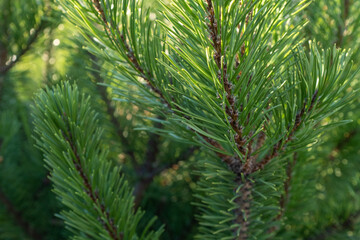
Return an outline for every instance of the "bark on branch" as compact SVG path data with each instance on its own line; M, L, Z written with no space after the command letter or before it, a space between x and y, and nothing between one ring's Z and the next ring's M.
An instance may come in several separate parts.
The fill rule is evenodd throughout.
M69 145L75 157L72 161L76 169L82 180L85 187L84 190L96 207L97 206L101 211L101 215L98 219L101 224L108 233L111 238L115 240L123 240L123 233L118 231L111 216L99 195L98 191L93 189L91 182L84 170L84 168L82 165L81 159L78 153L79 152L77 148L75 143L76 141L69 130L67 130L67 133L62 132L63 137ZM66 113L63 113L64 122L66 122L65 117L66 119ZM102 219L106 219L106 223L104 220Z

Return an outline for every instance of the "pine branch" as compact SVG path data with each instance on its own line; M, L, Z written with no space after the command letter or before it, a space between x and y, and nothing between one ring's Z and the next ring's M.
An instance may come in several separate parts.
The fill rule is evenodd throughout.
M135 69L139 72L141 77L145 80L146 84L152 91L158 95L163 103L171 110L171 106L162 93L154 84L150 79L154 78L153 77L150 72L146 73L145 72L145 71L139 63L138 59L135 56L133 51L127 43L126 36L125 38L124 34L118 32L119 31L117 27L110 24L108 22L105 15L104 11L101 6L99 0L92 0L94 5L93 5L95 9L96 9L102 20L106 31L108 32L109 36L112 36L111 31L109 27L109 25L117 31L121 39L114 39L114 42L115 41L119 40L123 45L125 49L126 53L127 59Z
M302 108L300 112L298 112L295 118L294 126L290 129L292 130L288 129L288 134L286 138L283 138L278 141L273 147L271 153L267 154L264 158L264 159L255 165L253 172L254 172L264 168L266 164L268 164L272 159L276 157L286 149L287 145L293 138L297 130L298 130L304 119L306 108L306 101L305 101ZM312 97L312 99L309 107L307 111L308 113L311 112L315 104L316 99L318 94L318 90L316 90Z
M246 156L247 153L245 165L241 167L241 161L239 158L229 158L229 156L221 156L223 161L227 163L232 171L237 175L235 182L239 185L244 184L240 189L240 196L235 201L239 207L234 210L236 217L235 222L241 226L239 234L236 239L239 240L246 240L248 237L248 228L250 223L248 219L250 216L251 194L252 188L252 182L247 176L252 168L254 158L251 157L252 151L252 140L247 146L247 152L244 147L246 140L243 135L243 128L239 124L239 113L235 105L235 98L232 92L232 85L229 81L227 71L227 65L224 54L222 51L222 47L221 32L218 32L221 26L216 19L212 0L206 0L209 23L208 24L208 29L214 50L214 59L218 69L218 81L223 84L225 92L226 99L230 106L226 104L225 109L229 121L232 128L235 132L234 139L239 152ZM246 174L244 182L242 179L242 173ZM251 75L247 84L249 85L251 81ZM246 21L248 22L250 16L248 16ZM233 234L237 235L236 230ZM247 118L249 121L249 114Z
M40 34L43 30L45 26L45 22L41 21L40 23L32 34L30 35L24 48L20 49L20 50L15 57L11 58L11 59L8 63L7 61L8 53L6 47L7 46L1 46L1 43L0 46L0 103L2 98L3 92L4 82L6 73L13 68L16 64L22 57L24 55L30 50L32 46L36 41Z
M62 132L62 135L69 145L75 157L72 160L75 167L78 173L81 177L83 181L85 188L84 190L91 199L94 205L98 207L101 211L102 216L98 218L99 221L110 235L112 239L117 240L123 240L123 233L118 231L115 226L113 220L110 216L110 213L106 210L108 207L104 205L104 201L99 197L99 193L95 190L93 188L88 176L84 173L84 166L82 166L81 160L78 151L77 147L75 145L75 140L73 138L68 125L68 132ZM63 112L64 122L66 122L65 118L67 113ZM105 218L107 222L105 222L100 218Z
M79 236L85 235L92 239L112 239L117 240L137 238L137 226L143 214L140 210L134 213L132 192L127 183L121 175L118 167L113 166L112 162L107 160L106 146L102 142L102 129L98 128L97 115L91 108L89 98L80 95L77 88L65 83L64 85L57 87L52 91L48 89L40 93L36 100L37 105L34 109L34 115L36 132L40 137L37 142L44 154L48 166L51 170L51 179L54 183L55 190L63 204L67 207L67 211L62 212L62 217L70 229ZM158 239L162 231L148 232L149 227L153 223L152 219L141 235L146 239Z
M135 56L133 51L129 45L128 45L126 37L121 33L119 32L118 28L107 21L104 11L99 0L92 0L94 9L95 8L101 19L105 29L109 35L109 36L114 42L118 41L121 42L124 47L126 52L127 60L131 65L133 67L140 73L140 77L144 79L148 87L155 93L159 96L161 101L165 104L170 111L176 110L181 112L181 109L176 105L173 107L163 94L160 89L156 87L151 80L155 78L150 71L146 72L140 64L138 60ZM197 133L194 129L190 129L195 133L199 134L203 140L212 146L220 151L224 150L221 145L217 142L200 133ZM116 30L121 39L116 39L112 34L109 26ZM221 153L217 153L218 156L222 158L229 159L229 157ZM190 119L190 117L185 115L181 115L186 119Z
M245 155L247 150L243 147L246 141L243 137L242 128L238 123L239 113L235 105L235 98L232 92L232 85L228 79L227 68L227 64L225 60L223 61L220 59L225 59L221 49L222 47L221 32L218 32L218 29L221 29L221 26L216 19L214 10L212 0L206 0L207 4L208 17L209 21L208 28L214 49L214 59L219 71L218 72L218 78L219 82L223 84L224 89L226 93L226 98L230 106L226 105L225 109L229 119L230 124L235 132L236 133L234 137L237 147L241 153Z
M150 133L149 138L147 145L148 147L146 152L145 157L144 163L140 166L135 156L134 151L131 150L130 144L127 139L123 135L123 131L120 126L122 126L115 116L115 109L112 105L109 97L105 87L101 86L97 83L97 89L106 105L107 112L110 117L112 123L115 128L123 146L124 152L126 154L132 159L132 163L137 168L136 172L140 179L138 183L136 184L134 192L135 200L135 209L137 209L140 204L144 194L156 175L162 171L169 167L169 166L158 168L154 168L153 165L155 163L159 150L158 146L159 144L160 137L158 134ZM92 71L93 75L98 83L102 83L104 82L99 73L100 69L99 65L96 63L97 59L93 54L89 53L90 57L93 61L93 65L92 67L94 71ZM160 129L164 126L160 122L155 123L155 128ZM160 171L157 169L161 169Z
M201 145L213 150L222 161L209 160L204 164L206 171L201 173L204 177L200 197L203 214L200 218L204 235L214 234L220 238L246 239L260 236L262 230L256 231L252 226L263 226L277 215L273 207L274 196L268 193L275 190L276 184L266 184L266 180L273 181L275 176L270 174L277 173L282 166L282 159L276 159L279 155L298 149L305 149L308 144L320 130L315 129L323 118L327 117L342 107L348 99L339 97L339 93L349 86L347 82L349 69L343 54L336 51L321 56L316 48L311 49L310 60L302 49L296 51L299 29L283 22L306 5L306 1L292 4L288 1L247 1L243 11L239 6L232 5L234 1L217 2L210 0L205 0L205 4L188 1L176 1L166 16L171 23L170 28L166 22L162 23L169 40L162 42L163 38L159 36L151 37L144 41L135 39L142 34L157 35L150 22L141 18L147 15L136 11L138 1L118 1L113 11L108 1L92 0L90 9L84 7L84 11L95 12L96 20L92 14L86 22L81 24L82 29L89 32L94 31L97 38L104 45L98 48L111 50L107 57L125 65L117 68L124 71L118 74L120 80L139 86L138 98L126 93L126 88L119 87L119 94L137 104L154 103L157 107L161 101L168 109L155 107L155 111L171 115L170 119L181 128L186 125L203 140ZM144 159L145 164L141 170L143 176L156 169ZM73 20L82 20L82 14L71 9L71 4L65 1L73 15ZM255 203L260 202L260 196L268 199L261 210L255 207ZM315 108L318 91L322 101L312 114L308 114ZM173 130L178 136L193 141L189 135ZM336 56L340 64L332 67L331 56ZM143 192L151 181L145 180L139 188ZM280 161L269 165L269 171L259 171L275 159ZM104 25L106 34L96 28L98 23ZM284 191L287 196L289 189L287 182ZM286 181L290 181L291 172L289 169ZM152 64L154 58L159 59L159 64ZM285 206L285 195L279 204ZM210 35L210 56L207 35ZM167 79L169 74L175 79ZM165 52L163 59L160 52ZM141 26L134 26L138 22Z
M101 86L97 83L97 88L102 98L106 105L108 115L111 117L111 121L117 131L117 133L125 150L124 152L131 157L133 165L136 167L136 172L140 179L138 183L136 184L134 192L135 200L135 209L137 209L140 204L144 194L156 175L170 166L167 165L159 168L154 168L153 165L155 163L159 150L158 146L160 142L160 137L158 134L150 133L149 138L147 145L148 147L145 156L144 162L140 167L134 153L130 148L130 144L127 139L122 135L123 131L120 126L122 126L115 116L115 109L112 105L109 97L105 87ZM98 83L104 82L99 73L100 72L100 68L98 64L96 64L97 58L93 54L89 53L90 57L93 62L93 75ZM163 126L162 123L156 122L154 127L160 130Z
M0 201L6 209L7 211L14 220L17 225L24 231L24 233L32 239L37 240L42 240L44 237L33 228L31 226L29 222L25 221L22 215L19 211L17 211L15 207L2 191L0 189Z

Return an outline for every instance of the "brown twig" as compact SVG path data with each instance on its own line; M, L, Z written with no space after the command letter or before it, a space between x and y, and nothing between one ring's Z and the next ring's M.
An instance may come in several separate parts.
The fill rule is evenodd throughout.
M243 184L240 190L240 196L235 201L239 207L234 210L236 217L235 222L240 225L240 230L239 235L235 238L238 240L246 240L248 237L248 228L250 223L249 219L250 213L252 183L248 175L253 167L254 160L251 156L252 152L252 147L253 141L248 142L247 148L243 147L246 143L246 139L243 135L243 128L239 123L239 113L236 107L236 103L234 95L232 93L232 85L229 81L227 73L227 64L222 51L221 40L222 36L218 29L222 29L216 19L213 5L211 0L206 0L207 4L208 20L209 20L208 29L214 50L214 59L218 69L218 81L223 84L224 89L226 93L226 98L227 102L225 107L225 111L228 117L229 122L232 128L235 132L234 139L237 147L240 153L247 157L244 166L238 157L232 157L224 155L220 156L224 162L226 162L230 168L236 175L235 182L239 185ZM250 115L247 116L247 121L249 121ZM251 76L248 83L249 86L251 80Z
M150 79L153 78L147 74L146 74L144 70L135 56L134 53L128 44L125 35L120 33L120 40L124 47L126 51L126 55L128 59L128 60L133 66L141 75L140 76L145 80L146 84L154 93L158 94L162 102L166 105L171 109L171 106L167 99L165 98L163 94L154 84ZM111 32L109 26L109 24L106 18L104 11L101 6L99 0L93 0L94 7L97 11L101 18L104 24L105 29L109 32L109 36L111 36ZM116 26L113 27L118 30Z
M108 233L111 238L115 240L123 240L123 233L118 231L114 223L114 221L111 217L110 214L99 195L99 192L96 190L94 190L88 177L84 171L82 164L81 159L78 153L78 150L75 144L75 140L69 130L67 130L67 134L62 132L64 138L69 145L75 157L71 159L78 173L83 181L85 187L84 191L85 191L92 201L101 211L102 216L98 218L99 222L101 223ZM67 121L63 118L66 118L66 113L64 112L62 116L65 123ZM102 219L106 219L106 222Z
M221 37L222 38L221 32L217 30L222 28L215 18L215 14L212 2L211 0L206 0L207 4L208 18L209 19L208 28L214 49L214 59L217 66L219 70L218 73L218 78L219 82L223 84L224 89L226 93L226 98L228 103L230 103L225 105L225 110L228 116L229 120L231 126L235 132L234 138L238 149L244 155L247 153L244 147L246 141L243 137L243 129L239 122L239 113L235 105L235 98L232 92L232 84L229 82L227 72L227 65L226 60L222 61L223 57L221 42L222 43Z
M253 172L257 171L264 168L266 164L268 164L271 160L272 159L278 156L280 152L284 151L288 142L290 142L293 138L295 134L295 133L299 128L303 120L304 114L305 116L306 106L306 100L300 112L297 113L294 124L293 128L289 131L288 129L289 133L286 138L283 138L278 141L273 147L271 153L267 154L264 158L263 160L256 164L256 165L253 170ZM309 108L307 112L310 112L313 108L315 104L317 98L318 92L318 90L316 90L312 97L312 99Z
M255 146L254 152L257 152L264 144L266 139L266 135L263 129L262 132L261 130L257 137L257 140Z
M252 197L251 199L251 194L253 186L253 183L250 178L246 177L244 181L240 179L237 180L237 184L239 185L243 184L241 188L240 189L241 194L240 195L235 201L241 207L236 209L235 210L236 217L235 222L241 226L239 234L236 239L237 240L244 240L248 239L248 230L250 222L248 218L250 217L251 209L250 211Z
M256 142L254 151L252 151L256 154L253 156L255 160L256 158L257 160L259 153L259 151L263 146L265 142L266 138L267 137L265 131L266 133L266 127L269 126L270 122L269 116L265 115L265 120L262 126L262 130L260 132L257 137L257 141ZM269 104L267 107L267 111L270 107L270 106Z
M254 139L252 137L252 133L253 135L252 131L249 135L250 140L251 139L247 145L247 147L246 160L242 171L246 176L250 174L255 165L255 160L256 160L254 156L252 156L253 150L253 145Z

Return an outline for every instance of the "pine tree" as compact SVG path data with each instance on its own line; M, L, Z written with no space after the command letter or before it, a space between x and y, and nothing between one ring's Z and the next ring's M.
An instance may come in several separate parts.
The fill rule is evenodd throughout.
M360 235L358 185L358 100L357 96L359 60L359 2L350 0L318 1L249 1L181 0L160 2L132 0L59 0L65 18L59 26L58 5L50 1L1 1L0 32L0 239L293 239L358 239ZM36 97L31 118L29 106L33 92L41 86L45 86ZM31 136L33 132L38 147L44 154L46 168ZM45 66L34 66L43 61Z
M104 62L101 70L108 79L107 85L118 101L139 110L139 129L145 129L155 135L199 147L203 154L195 159L199 181L196 192L199 225L196 239L286 239L310 237L313 232L301 232L309 223L309 217L296 222L296 217L317 206L302 200L302 194L311 199L302 183L316 171L320 162L303 159L304 151L313 146L320 135L348 121L331 121L331 117L342 109L356 97L352 82L357 73L353 71L350 53L330 44L322 51L314 42L305 42L302 33L312 28L302 28L305 23L299 15L310 1L194 1L178 0L164 6L163 19L156 22L154 13L137 0L90 1L60 0L66 16L81 30L83 44L92 55ZM106 142L101 140L101 124L86 98L81 96L77 87L66 83L52 90L48 89L37 96L34 114L39 146L43 150L56 192L66 209L61 215L76 239L124 239L141 238L156 239L160 236L161 228L148 232L148 227L136 227L141 217L141 210L133 210L134 203L129 186L107 157ZM335 44L339 47L343 41L339 34ZM123 215L129 220L125 226ZM307 208L301 209L302 204L306 204Z

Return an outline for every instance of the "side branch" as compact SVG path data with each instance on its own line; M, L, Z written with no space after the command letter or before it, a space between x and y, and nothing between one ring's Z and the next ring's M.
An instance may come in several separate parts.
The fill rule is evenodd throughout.
M7 61L8 53L6 47L0 44L0 48L4 48L0 50L0 103L3 93L4 79L7 72L12 69L15 65L22 57L24 55L29 51L41 32L44 28L45 24L44 21L41 21L37 28L35 30L30 36L24 48L20 49L15 58L12 58L8 63Z
M229 106L226 104L225 110L228 116L229 120L231 126L235 132L235 136L234 137L237 147L244 156L246 153L244 146L246 142L243 136L243 131L242 127L238 124L239 117L239 113L235 105L235 98L232 93L232 84L229 82L227 74L227 64L225 60L223 61L220 59L224 59L224 53L222 53L222 45L221 47L222 39L221 33L217 30L222 28L215 18L215 14L212 2L211 0L206 0L207 4L208 18L209 19L208 28L214 49L214 59L217 66L219 70L218 75L219 82L223 84L224 89L226 93L226 98Z
M140 64L129 45L127 44L126 39L124 35L119 33L121 39L120 40L124 47L125 47L127 59L137 71L141 73L141 77L145 80L147 86L155 93L159 96L161 100L167 107L170 111L174 110L170 103L166 99L160 90L154 85L150 79L154 78L153 77L149 71L146 76L145 71ZM110 37L111 32L109 28L109 25L107 20L103 9L102 8L99 0L92 0L93 4L94 7L100 16L102 20L106 30L109 34ZM223 149L220 144L213 140L201 134L199 134L203 139L205 141L211 145L212 146L222 151ZM179 107L175 106L176 110L177 110L181 111ZM220 154L216 154L219 156L224 156L226 155ZM184 118L189 119L189 117L185 115ZM117 31L119 30L115 27ZM193 130L193 132L197 132L195 131Z
M63 131L62 134L67 143L69 144L70 148L75 156L72 160L73 164L74 164L75 168L83 181L85 187L85 191L92 201L100 210L102 215L98 219L99 221L106 230L111 238L115 240L123 240L123 233L119 232L114 224L114 220L110 216L110 214L107 209L103 202L100 198L98 191L93 189L90 181L88 177L84 171L82 166L81 159L78 153L78 150L75 145L75 141L72 136L71 132L68 130L67 134L70 136L68 137ZM63 117L66 117L66 114L64 112ZM106 219L106 223L104 220L102 219Z
M135 70L139 72L141 77L145 80L146 84L152 91L158 95L163 103L170 109L171 109L171 105L170 104L166 99L163 94L154 84L151 80L152 78L151 73L146 74L135 55L131 48L127 43L126 37L123 34L119 33L120 37L120 40L124 47L126 51L127 60L131 63ZM106 30L110 36L112 35L109 26L109 24L106 18L104 11L101 6L99 0L92 0L94 8L96 9L102 20ZM113 25L113 27L118 31L117 27Z
M289 143L293 138L295 134L295 133L299 128L303 120L304 114L305 116L306 106L306 100L300 112L296 114L294 125L292 129L289 133L287 137L279 140L273 147L271 153L265 156L263 160L261 162L257 163L253 171L254 172L264 168L266 164L268 164L271 160L279 155L279 153L285 150L287 143ZM312 97L312 99L309 108L306 112L311 112L315 104L317 98L318 92L318 90L316 90Z

